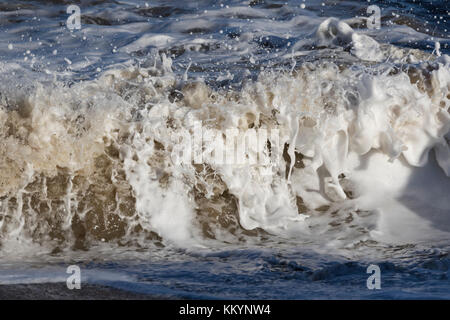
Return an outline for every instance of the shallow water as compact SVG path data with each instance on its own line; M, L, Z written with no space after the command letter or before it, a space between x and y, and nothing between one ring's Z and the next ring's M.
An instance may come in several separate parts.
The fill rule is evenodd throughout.
M0 263L0 284L66 281L66 266L76 264L82 269L82 282L101 283L136 292L185 298L278 299L351 298L450 298L450 197L450 146L450 49L448 1L219 1L206 0L183 3L171 1L78 1L81 12L81 30L71 30L66 26L68 1L34 1L0 2ZM237 145L247 132L267 132L262 144L245 149L245 163L227 162L230 145L226 146L225 158L216 158L222 137L230 137L231 130L238 132ZM198 126L217 138L209 141L200 130L202 160L179 161L180 151L189 151L182 134L188 133L195 142ZM381 268L381 290L367 290L367 267L373 263ZM381 10L381 29L369 29L366 22L368 5L378 5Z

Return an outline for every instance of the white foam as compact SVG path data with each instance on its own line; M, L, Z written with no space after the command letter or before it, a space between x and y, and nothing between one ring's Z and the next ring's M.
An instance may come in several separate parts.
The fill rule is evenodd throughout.
M329 18L320 24L316 32L316 36L318 40L318 45L327 45L331 44L343 46L351 46L351 52L360 59L370 61L381 61L384 56L377 41L366 35L357 33L346 23L335 18Z
M203 241L197 211L207 210L194 198L198 182L204 178L191 163L179 166L172 163L171 154L176 145L172 135L176 128L191 130L194 121L202 121L206 126L225 133L228 128L246 130L253 126L280 130L279 144L273 144L271 152L278 155L279 160L268 169L260 166L219 164L206 157L204 165L215 172L202 199L207 202L224 196L225 190L236 200L240 225L246 229L261 228L269 232L288 237L303 236L321 238L312 228L316 223L327 225L331 218L321 220L321 215L342 212L353 215L357 211L374 211L379 219L368 230L374 240L390 242L412 242L446 238L450 231L448 193L450 117L448 113L450 80L449 57L444 55L431 64L424 63L413 66L423 76L418 83L411 83L411 75L382 64L373 70L355 66L346 70L331 62L306 63L293 72L262 72L257 81L245 84L240 92L215 91L200 82L184 86L184 99L171 102L167 96L184 83L172 73L171 60L163 56L151 66L107 71L96 81L77 84L72 87L47 89L40 88L22 104L22 116L2 107L0 113L2 128L15 124L14 130L2 132L3 160L15 155L8 170L2 170L2 195L16 195L19 203L27 185L37 177L55 177L60 167L67 169L71 180L75 175L92 177L96 171L95 159L105 153L105 139L118 145L120 156L113 169L124 170L129 191L135 200L135 216L122 218L130 223L128 233L136 224L148 231L154 231L167 242L186 247L199 245ZM356 33L345 23L329 18L319 27L315 40L325 45L349 46L352 53L360 59L375 61L381 60L376 42ZM3 228L10 238L29 235L24 225L39 219L39 215L24 214L20 206L13 211L14 227ZM63 198L65 202L64 230L68 230L73 217L77 195L67 188ZM285 161L284 144L289 146L286 152L292 160L300 153L302 165ZM327 243L337 247L336 238L346 238L344 229ZM86 115L86 124L78 125L76 121L79 115ZM299 197L307 209L299 213ZM342 174L348 182L343 183Z

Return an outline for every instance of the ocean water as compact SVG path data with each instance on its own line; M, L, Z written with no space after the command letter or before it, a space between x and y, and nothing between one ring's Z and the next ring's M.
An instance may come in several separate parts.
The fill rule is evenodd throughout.
M450 63L449 8L447 0L355 1L276 0L228 1L54 1L0 1L0 280L0 284L65 282L67 266L79 265L83 282L104 284L126 290L175 298L236 299L450 299ZM381 289L367 289L368 269L372 265L379 266ZM72 4L81 11L77 18Z

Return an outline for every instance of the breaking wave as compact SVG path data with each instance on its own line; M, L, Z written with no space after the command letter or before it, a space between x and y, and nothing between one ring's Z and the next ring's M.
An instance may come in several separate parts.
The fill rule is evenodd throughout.
M97 79L70 83L34 83L31 89L2 89L0 100L0 243L4 252L14 251L18 243L37 244L56 253L67 248L86 249L101 242L137 247L174 245L182 247L202 246L208 241L231 243L251 241L274 235L291 239L316 240L326 246L357 246L373 242L405 243L447 238L450 233L450 201L448 197L450 168L450 58L445 55L439 58L419 51L382 46L370 37L356 33L346 24L335 19L328 19L320 25L311 44L324 47L341 46L360 62L351 64L323 58L299 64L291 70L268 69L261 72L256 80L246 82L238 89L226 89L200 81L190 81L172 72L172 60L163 53L147 68L141 65L106 71ZM269 139L264 144L264 152L279 159L268 166L218 163L206 156L203 163L174 163L173 154L179 143L172 136L181 129L193 132L195 123L201 123L204 129L213 129L224 139L228 130L277 130L280 139L275 143ZM201 152L211 154L215 149L203 144Z

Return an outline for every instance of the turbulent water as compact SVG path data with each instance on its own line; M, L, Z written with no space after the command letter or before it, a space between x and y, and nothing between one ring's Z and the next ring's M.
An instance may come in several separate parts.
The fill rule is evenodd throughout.
M81 29L69 30L66 24L70 1L0 1L0 283L16 283L65 281L65 268L72 263L81 266L84 281L107 284L138 292L190 298L450 298L450 146L450 29L448 1L285 1L267 0L199 1L79 1ZM367 266L377 264L382 271L381 290L367 290ZM369 27L372 11L366 11L371 4L381 8L381 29ZM243 162L234 157L243 145Z

